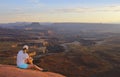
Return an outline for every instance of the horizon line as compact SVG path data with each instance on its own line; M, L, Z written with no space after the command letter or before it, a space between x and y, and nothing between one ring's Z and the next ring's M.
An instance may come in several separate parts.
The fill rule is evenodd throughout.
M20 21L16 22L0 22L0 24L6 24L19 23L34 23L32 22L41 23L87 23L90 24L88 23L93 24L120 24L120 22L41 22L35 21L27 22L23 21Z

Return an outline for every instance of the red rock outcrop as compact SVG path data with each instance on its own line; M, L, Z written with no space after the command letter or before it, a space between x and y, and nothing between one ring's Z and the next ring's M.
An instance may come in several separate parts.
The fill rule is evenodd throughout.
M41 72L36 70L26 69L20 69L14 66L8 65L0 65L0 77L66 77L64 76L56 73L50 72Z

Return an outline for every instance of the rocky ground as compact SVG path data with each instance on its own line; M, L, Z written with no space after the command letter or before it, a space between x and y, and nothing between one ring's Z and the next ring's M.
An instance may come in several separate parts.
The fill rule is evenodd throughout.
M41 72L36 70L26 69L20 69L14 66L8 65L0 65L0 77L66 77L64 76L56 73L50 72Z

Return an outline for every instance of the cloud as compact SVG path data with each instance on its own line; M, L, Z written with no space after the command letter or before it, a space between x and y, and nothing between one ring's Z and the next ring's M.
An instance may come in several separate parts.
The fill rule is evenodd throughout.
M10 8L7 13L11 14L20 15L30 15L40 13L42 11L39 11L39 8L43 7L43 4L38 1L40 0L27 0L28 2L29 3L33 5L29 6L29 5L26 7L20 7Z
M56 9L56 11L61 12L85 12L86 8L66 8L62 9Z
M101 11L105 11L108 12L106 11L111 12L120 12L120 6L116 6L114 5L112 6L107 6L102 8Z
M26 0L38 7L41 7L45 5L39 1L41 0Z
M38 3L40 1L38 0L26 0L34 3Z
M54 9L54 12L65 13L77 13L90 12L120 12L120 6L104 6L102 7L86 7L88 8L84 7L70 8L62 8Z

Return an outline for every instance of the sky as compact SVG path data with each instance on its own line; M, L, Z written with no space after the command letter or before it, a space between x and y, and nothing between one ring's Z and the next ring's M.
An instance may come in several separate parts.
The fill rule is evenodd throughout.
M19 22L76 22L93 23L120 23L120 0L0 0L0 23L4 23Z

